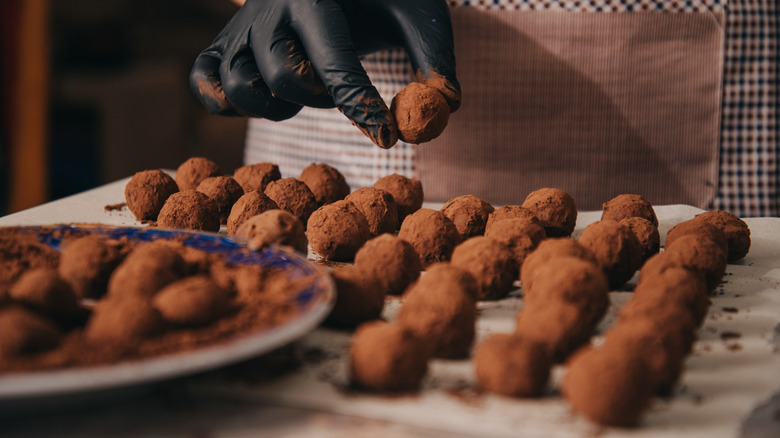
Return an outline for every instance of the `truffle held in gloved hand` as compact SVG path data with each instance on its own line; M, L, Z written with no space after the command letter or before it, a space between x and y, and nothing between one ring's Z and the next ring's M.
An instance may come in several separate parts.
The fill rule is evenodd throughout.
M391 148L398 139L397 125L391 112L369 79L357 56L387 48L402 47L406 49L419 82L434 87L444 95L452 112L458 108L461 98L460 87L456 78L452 30L448 7L444 0L247 0L209 47L202 52L195 61L190 77L190 84L196 95L211 113L223 115L248 115L278 121L292 117L304 106L323 108L337 107L379 147Z

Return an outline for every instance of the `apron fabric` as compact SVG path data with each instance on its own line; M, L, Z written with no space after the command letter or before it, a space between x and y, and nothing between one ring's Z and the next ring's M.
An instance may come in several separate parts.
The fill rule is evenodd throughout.
M451 1L458 75L463 91L463 104L439 139L418 146L400 143L388 151L377 148L337 111L306 108L294 118L278 123L254 119L249 124L245 162L275 161L285 176L296 176L311 162L327 162L343 172L352 189L373 184L380 177L394 172L421 179L427 200L441 202L464 193L479 196L495 205L521 203L529 192L540 187L559 187L571 193L580 209L599 209L604 201L620 193L639 193L658 205L678 203L729 210L742 216L777 215L777 30L771 28L773 1L736 2L651 0L567 1L544 0ZM402 50L378 53L363 59L367 72L387 102L414 77ZM763 56L745 57L743 51L759 53Z

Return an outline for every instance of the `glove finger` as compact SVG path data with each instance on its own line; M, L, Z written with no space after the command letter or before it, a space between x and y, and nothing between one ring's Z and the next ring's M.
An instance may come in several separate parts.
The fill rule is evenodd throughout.
M460 85L456 77L454 45L451 20L446 2L442 0L437 2L435 7L417 10L414 15L406 14L394 14L398 21L398 28L405 43L406 49L416 75L417 81L438 89L444 96L450 106L451 113L459 108L461 101L461 92Z
M191 70L189 79L191 89L199 100L207 109L211 114L227 116L234 116L238 115L233 109L231 104L226 99L219 73L221 60L217 53L212 50L207 49L200 54L196 59Z
M230 59L222 62L220 69L220 75L222 79L225 97L236 110L242 114L278 121L290 118L299 112L302 107L297 104L276 98L272 94L259 72L253 55L249 47L245 46L238 49Z
M325 0L318 2L293 2L290 6L302 9L294 11L294 16L302 18L291 23L300 38L316 72L330 93L336 106L363 132L376 144L383 148L390 148L397 142L398 136L397 127L393 116L377 90L371 83L358 58L346 18L337 2L333 0Z
M335 105L325 86L315 72L303 46L291 29L279 29L269 32L264 32L265 26L259 26L260 30L254 28L251 34L251 45L260 73L274 96L280 99L306 106L321 108L333 108Z

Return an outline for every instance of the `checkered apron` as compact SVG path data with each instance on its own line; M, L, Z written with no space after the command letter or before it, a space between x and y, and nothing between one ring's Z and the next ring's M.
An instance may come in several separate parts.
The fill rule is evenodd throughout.
M496 205L522 202L528 191L545 186L560 187L572 193L580 209L594 209L618 193L641 193L656 204L680 203L727 210L742 216L780 216L778 161L779 41L777 0L450 0L455 36L458 76L463 88L463 107L452 115L446 133L430 143L412 145L401 142L388 151L375 146L337 111L306 108L292 119L277 123L256 119L249 120L245 162L275 161L285 176L296 176L311 162L326 162L340 169L353 189L370 185L385 174L398 173L422 179L428 201L443 201L461 194L476 194ZM397 49L368 56L362 61L371 79L387 102L414 77L404 52Z

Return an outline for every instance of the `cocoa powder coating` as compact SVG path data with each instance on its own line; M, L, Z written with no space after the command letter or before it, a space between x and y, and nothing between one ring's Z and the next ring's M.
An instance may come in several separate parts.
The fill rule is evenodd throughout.
M634 289L633 300L641 301L646 300L656 304L658 308L667 307L676 307L683 308L689 311L697 326L703 322L711 303L705 283L700 276L690 270L683 267L669 267L662 272L640 282Z
M667 244L664 253L670 257L676 257L681 265L699 272L704 275L707 285L708 290L712 291L719 285L722 278L725 274L727 263L727 253L723 251L721 247L712 240L695 235L686 235L677 239L671 244Z
M522 207L529 209L537 217L541 224L545 229L548 237L553 237L570 236L576 226L577 210L574 200L567 192L557 188L542 188L530 193L522 203Z
M460 241L460 235L452 221L439 211L423 208L405 218L399 230L398 236L412 245L420 258L420 263L423 269L435 263L449 261L455 247Z
M307 226L307 235L311 248L326 260L345 261L353 259L356 253L370 237L370 232L367 221L361 212L349 201L342 200L321 207L314 212L309 219Z
M611 220L620 221L627 218L634 217L640 217L650 221L653 225L658 226L658 220L651 203L640 195L634 194L620 194L602 205L602 220Z
M345 197L345 200L353 203L364 215L367 219L372 236L377 236L383 233L393 233L398 230L400 224L398 216L398 207L392 195L388 192L384 190L372 187L364 187L356 190Z
M84 330L84 335L87 340L98 343L104 342L119 343L124 343L127 348L132 348L133 344L143 339L162 333L165 329L165 323L159 312L153 308L149 301L140 296L111 297L104 298L95 305L92 316L89 320Z
M152 297L151 304L160 314L167 323L178 326L199 326L209 324L232 311L232 293L220 287L206 275L195 275L171 283L161 289Z
M543 227L536 220L523 217L510 217L492 223L490 227L486 228L485 237L491 239L504 245L512 251L513 257L518 267L521 267L528 256L546 237L546 233Z
M175 228L214 232L218 232L220 228L220 214L218 205L213 200L203 193L193 190L186 190L171 195L166 201L158 216L157 225L162 228Z
M518 218L531 220L533 222L538 225L540 224L539 220L531 210L518 205L505 205L495 209L489 214L485 229L485 233L487 234L489 229L496 223L506 219L513 219Z
M727 254L729 250L728 241L725 235L721 229L705 221L702 221L694 219L684 221L679 223L670 229L667 233L665 241L665 246L671 246L676 239L686 235L694 235L711 240L715 243Z
M378 236L366 242L358 251L355 257L355 267L367 273L377 280L385 294L400 295L413 282L419 278L421 270L420 260L412 245L397 236L385 233Z
M413 82L396 94L391 103L391 110L397 123L399 139L409 143L418 144L428 142L439 136L447 126L450 113L450 107L443 95L435 88L417 82Z
M156 241L137 245L111 274L108 284L108 290L107 294L111 297L139 296L147 298L153 295L164 286L185 276L187 272L187 266L180 254L171 247L162 242Z
M463 195L451 199L441 208L441 212L451 220L455 225L460 235L462 240L464 240L470 237L484 234L487 221L490 215L494 210L493 206L486 201L473 195Z
M751 244L750 231L748 225L740 218L726 211L710 211L697 215L693 220L709 223L722 231L728 243L728 261L731 262L742 259L748 254Z
M51 320L38 313L18 305L9 305L0 308L0 359L7 360L20 356L29 355L57 347L61 340L62 334Z
M265 194L278 205L278 208L289 212L296 216L304 224L306 224L310 216L319 207L315 196L305 183L294 178L284 178L279 180L270 182L265 190Z
M207 178L221 175L222 173L218 165L213 161L204 157L191 157L181 164L177 169L175 179L180 191L189 190L196 190L198 186L203 180Z
M521 266L520 273L520 277L523 288L527 290L533 287L533 282L539 268L549 263L553 258L569 256L578 258L596 263L597 261L592 252L573 239L569 238L548 238L539 243L536 249L531 252L526 258Z
M273 209L252 217L242 224L236 233L236 237L243 237L248 239L250 248L259 249L271 245L287 246L301 253L306 254L308 250L308 242L303 225L297 217L286 211L278 209Z
M156 220L160 211L168 197L180 190L174 179L166 173L161 170L154 170L146 170L135 173L126 185L124 190L125 200L128 208L133 214L137 221Z
M83 298L97 298L105 294L111 273L122 260L123 256L117 248L95 236L84 236L64 243L58 268L59 274L64 280L68 282L78 297Z
M197 191L205 194L215 202L219 211L220 224L225 224L234 204L244 193L243 189L236 180L229 176L217 176L204 179L197 187Z
M335 168L324 163L313 163L303 169L298 179L306 184L313 193L318 204L323 205L344 199L350 192L350 188L342 174Z
M453 252L451 260L452 265L460 268L470 273L477 280L479 300L496 300L506 297L512 289L514 281L518 278L518 267L511 250L501 243L483 236L474 236L456 246Z
M422 185L420 181L413 178L409 178L399 174L392 174L381 178L374 183L373 187L387 191L392 195L398 209L398 220L402 223L406 217L421 208L424 198L424 194Z
M380 321L374 321L360 325L352 338L349 355L350 361L350 377L353 384L368 391L387 392L401 392L417 390L428 369L429 350L427 344L407 328L399 324Z
M245 165L234 170L233 178L240 184L244 192L254 191L263 192L270 182L281 179L281 173L277 164L265 162Z
M270 198L260 191L249 191L239 198L232 207L227 220L227 231L229 235L236 234L240 227L251 218L270 210L279 209L279 206Z
M619 221L623 225L627 226L636 238L641 249L643 262L660 251L660 234L657 226L645 218L635 216L623 219Z
M613 220L600 220L589 225L584 229L578 241L593 253L609 278L611 288L616 288L626 283L642 265L642 249L636 237L627 226Z
M37 268L25 272L9 290L8 295L11 300L24 305L57 322L61 325L67 327L85 318L87 313L80 305L76 295L70 285L59 276L56 269L50 268Z
M565 301L551 300L547 302L538 302L532 305L527 305L517 314L515 335L542 345L548 353L554 363L563 363L575 350L588 342L593 331L593 327L591 322L576 305Z
M336 287L336 301L332 310L326 321L327 325L343 328L353 328L367 321L379 319L383 310L385 297L384 291L378 281L368 272L349 265L335 268L330 272Z
M475 377L480 388L490 392L512 397L538 397L542 394L548 382L552 363L549 353L543 345L520 336L505 334L494 334L479 344L474 355Z

